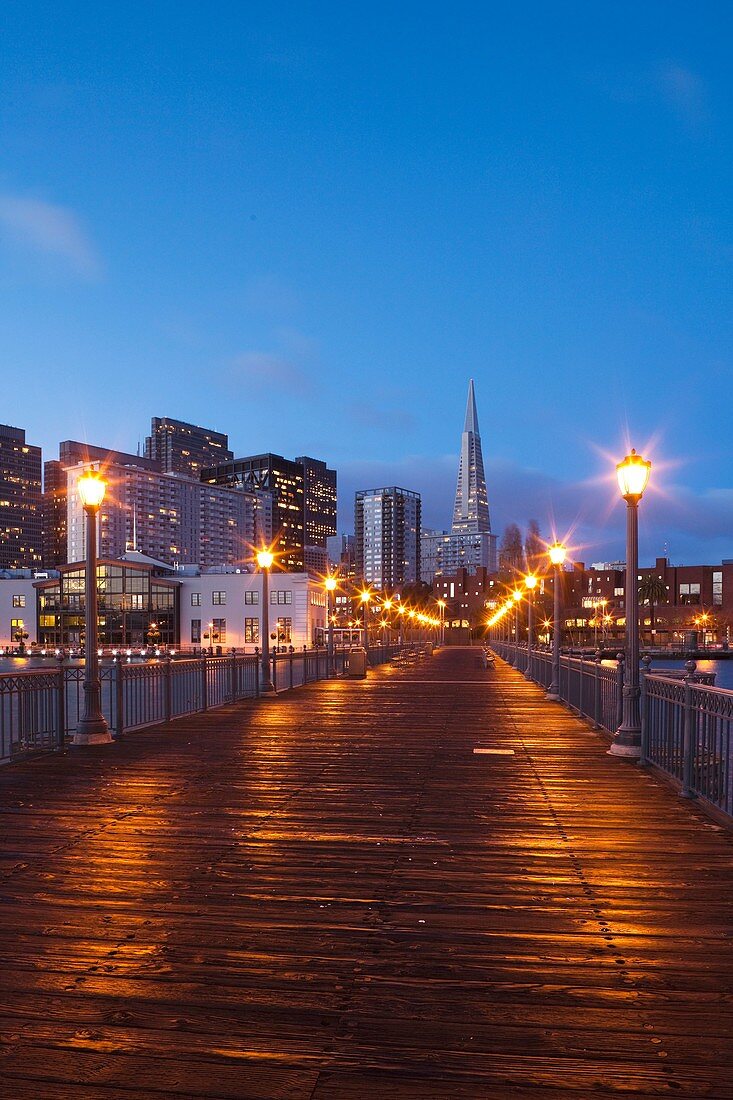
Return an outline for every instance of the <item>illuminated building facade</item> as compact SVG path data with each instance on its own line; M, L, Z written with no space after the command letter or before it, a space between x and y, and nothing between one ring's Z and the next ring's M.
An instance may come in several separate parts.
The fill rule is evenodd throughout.
M109 559L118 558L128 549L137 550L163 563L194 563L204 568L230 564L239 565L251 561L255 535L255 499L251 493L204 483L182 476L129 466L109 464L104 468L109 487L99 514L99 555ZM86 555L86 522L75 483L88 466L81 464L68 470L68 554L71 561L82 561Z
M280 568L299 573L304 568L305 476L303 464L273 453L266 453L229 461L203 471L202 480L209 484L244 490L255 495L270 494L272 501L272 531L270 540Z
M25 430L0 424L0 569L33 568L40 566L42 558L42 504L41 481L41 448L26 444Z
M203 427L183 422L167 417L153 417L151 421L151 435L146 438L146 457L158 461L163 472L182 474L199 479L203 470L219 463L229 461L234 457L228 446L228 436Z
M143 646L147 644L176 645L178 637L179 581L158 575L153 566L101 559L98 563L98 632L100 646ZM63 565L57 578L36 582L37 600L37 642L45 648L76 647L83 645L85 622L85 564Z
M420 579L420 537L421 499L418 493L396 487L357 491L355 498L356 573L368 586L392 592Z

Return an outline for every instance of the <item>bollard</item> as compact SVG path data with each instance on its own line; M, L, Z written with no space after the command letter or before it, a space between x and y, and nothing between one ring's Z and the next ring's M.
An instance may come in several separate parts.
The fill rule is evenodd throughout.
M685 664L686 674L684 681L683 728L683 736L682 787L680 793L681 797L690 798L694 797L692 782L694 745L692 696L693 676L696 669L696 661L688 660Z

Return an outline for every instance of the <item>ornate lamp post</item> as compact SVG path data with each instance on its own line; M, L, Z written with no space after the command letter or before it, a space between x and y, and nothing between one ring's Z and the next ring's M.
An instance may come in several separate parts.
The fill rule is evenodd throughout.
M333 675L335 671L334 664L334 613L333 609L334 593L337 586L337 582L334 576L330 575L324 579L324 586L327 593L327 662L329 675Z
M360 599L363 612L364 636L364 648L367 654L368 660L369 648L369 603L371 599L371 593L367 590L360 592Z
M404 643L404 617L406 613L406 608L401 602L397 609L399 624L399 630L398 643L401 647Z
M101 686L99 676L98 642L97 573L97 513L105 495L106 483L97 471L90 470L78 479L77 487L86 518L85 613L85 639L84 700L83 709L72 744L77 745L104 744L113 742L111 733L101 710Z
M532 679L532 657L533 635L534 624L533 620L534 600L534 590L537 584L537 576L530 574L524 577L524 583L527 590L527 663L524 675L528 679Z
M260 687L260 693L264 695L274 695L276 690L271 678L269 654L269 572L274 560L274 554L265 548L257 552L256 559L262 574L262 641Z
M625 598L626 619L624 681L622 693L622 722L615 734L609 752L614 755L637 759L641 756L641 731L639 665L639 607L637 581L638 573L638 505L649 480L651 463L645 460L633 450L616 468L619 487L623 498L627 504L627 552Z
M561 634L562 569L567 553L566 547L560 541L555 541L548 549L549 558L554 570L554 590L553 595L554 601L552 645L552 672L551 683L546 696L548 700L556 701L560 700L560 656Z
M440 621L439 636L439 643L441 647L444 645L445 629L445 615L446 601L443 599L438 599L438 604Z

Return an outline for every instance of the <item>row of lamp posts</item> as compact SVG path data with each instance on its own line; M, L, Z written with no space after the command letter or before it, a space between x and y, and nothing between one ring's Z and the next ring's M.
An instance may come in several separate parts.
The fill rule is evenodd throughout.
M651 465L633 450L616 467L617 478L622 497L627 504L626 525L625 635L625 655L622 694L622 722L615 733L609 750L611 754L636 759L641 756L641 730L639 660L639 603L637 583L638 573L638 506L648 483ZM556 701L560 699L561 596L562 574L568 548L556 540L547 550L554 573L554 597L552 645L552 676L546 699ZM533 613L533 592L537 583L537 577L531 574L523 579L527 594L527 664L524 675L532 679ZM492 620L492 626L513 607L514 611L514 665L518 665L520 624L519 605L525 594L516 586L509 600Z

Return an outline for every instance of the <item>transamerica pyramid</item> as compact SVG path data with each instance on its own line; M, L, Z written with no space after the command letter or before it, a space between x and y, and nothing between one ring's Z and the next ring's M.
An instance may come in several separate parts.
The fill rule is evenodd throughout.
M470 379L466 413L461 445L461 452L452 526L452 534L490 533L491 529L486 485L473 379Z

